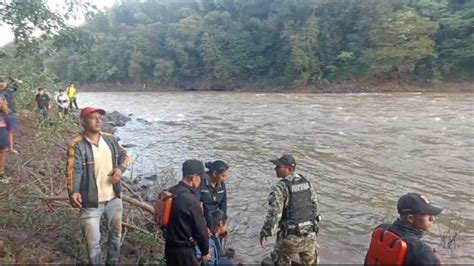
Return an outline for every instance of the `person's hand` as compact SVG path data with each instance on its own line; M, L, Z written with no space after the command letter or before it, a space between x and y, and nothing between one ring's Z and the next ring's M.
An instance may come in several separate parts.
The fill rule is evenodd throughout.
M122 175L123 174L121 169L119 168L115 168L110 174L110 175L112 178L112 183L114 183L115 184L120 182L120 179Z
M208 228L207 227L208 236L211 237L212 235L212 233L210 229Z
M18 154L18 151L12 148L8 148L7 151L7 152L11 152L15 154Z
M267 237L263 236L261 236L260 239L260 243L261 247L265 249L266 247L267 249L267 242L268 244Z
M434 249L433 248L433 252L435 256L436 262L435 260L436 265L441 265L442 263L442 259L441 254Z
M211 259L211 254L209 253L206 255L201 257L202 261L210 261Z
M80 193L76 192L77 193L73 193L70 197L70 202L72 206L72 207L77 208L82 208L82 197Z

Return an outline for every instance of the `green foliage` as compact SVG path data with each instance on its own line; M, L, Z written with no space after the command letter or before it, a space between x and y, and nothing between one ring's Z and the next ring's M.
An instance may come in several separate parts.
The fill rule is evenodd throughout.
M76 128L78 122L74 120L71 116L57 117L59 116L50 116L47 118L39 121L38 127L48 134L62 134L68 131L69 130Z
M474 15L474 2L462 0L292 0L259 1L253 0L159 0L136 1L129 0L120 2L108 10L88 16L85 25L75 29L64 29L51 41L38 42L35 49L30 51L28 59L34 62L36 72L51 72L61 81L92 82L132 82L171 86L201 81L208 84L219 83L272 81L280 85L303 85L324 84L359 77L395 78L405 80L415 79L432 82L444 79L459 80L472 78L470 74L474 67ZM52 29L60 27L53 21L45 20ZM11 25L20 23L2 16L3 20ZM45 17L57 18L48 13ZM64 0L76 3L80 0Z
M47 1L39 0L30 1L18 0L13 0L9 1L0 1L0 22L9 26L13 30L15 38L14 43L19 46L18 52L22 55L26 55L36 49L39 41L33 37L42 32L41 38L45 39L52 35L56 34L58 31L67 27L66 21L70 18L74 17L78 11L89 13L94 9L88 2L84 2L80 0L63 0L62 8L55 11L51 10Z
M139 253L140 251L139 257L141 258L139 262L140 265L163 265L165 264L163 251L163 247L160 242L156 239L155 234L151 232L149 233L144 232L140 231L132 231L128 237L128 241L134 244L134 246Z
M430 38L434 35L438 28L438 24L418 15L415 9L407 9L398 11L384 18L377 24L373 28L369 33L370 38L375 47L369 49L367 55L371 73L375 75L386 75L390 77L401 79L405 79L414 71L417 64L421 60L434 55L435 49L434 39Z

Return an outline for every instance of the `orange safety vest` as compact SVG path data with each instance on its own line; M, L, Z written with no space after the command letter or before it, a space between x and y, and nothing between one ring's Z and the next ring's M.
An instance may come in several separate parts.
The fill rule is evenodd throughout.
M382 228L377 228L373 234L371 240L370 246L368 251L366 263L368 265L403 265L407 251L407 242L398 235L393 232L386 230Z

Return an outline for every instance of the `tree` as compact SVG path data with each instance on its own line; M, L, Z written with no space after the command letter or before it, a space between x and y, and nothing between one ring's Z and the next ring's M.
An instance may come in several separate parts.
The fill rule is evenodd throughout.
M371 73L376 76L385 75L392 78L405 79L413 72L418 62L423 59L434 55L435 49L435 44L432 37L436 32L438 28L438 24L418 15L414 9L401 10L383 18L378 24L374 25L373 29L369 32L370 38L374 46L368 50L367 57Z
M44 38L57 33L62 29L67 27L66 21L75 15L78 11L88 13L95 8L82 0L64 0L62 9L53 12L48 5L48 2L43 0L26 1L18 0L2 0L0 3L0 24L6 24L12 29L15 38L14 42L19 48L19 52L24 53L30 51L34 46L37 40L33 37L39 33Z
M472 73L474 69L474 1L451 0L441 16L440 21L440 29L437 35L437 41L439 57L437 61L440 71L451 79L472 80L473 78Z

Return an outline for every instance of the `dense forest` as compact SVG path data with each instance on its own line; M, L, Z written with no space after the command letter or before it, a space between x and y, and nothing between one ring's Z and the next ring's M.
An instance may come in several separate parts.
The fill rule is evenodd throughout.
M89 16L82 26L61 31L52 38L40 41L21 58L15 57L8 47L3 47L3 61L27 60L31 67L51 74L53 78L65 82L72 81L80 83L103 83L118 82L177 87L198 82L203 86L242 84L264 84L268 86L290 86L327 85L347 80L370 79L410 81L429 83L472 80L474 69L474 1L470 0L121 0L112 7Z

